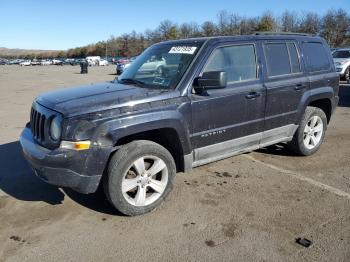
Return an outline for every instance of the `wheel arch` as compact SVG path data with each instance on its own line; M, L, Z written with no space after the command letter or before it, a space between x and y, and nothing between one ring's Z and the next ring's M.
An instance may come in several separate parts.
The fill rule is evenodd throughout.
M323 87L321 88L309 90L304 93L302 97L301 102L299 105L297 116L297 123L299 123L305 111L306 107L311 106L319 108L324 111L327 117L327 123L329 123L335 106L333 102L334 98L334 89L331 87Z
M104 135L99 137L99 141L107 141L108 144L113 147L111 154L121 146L135 140L147 140L155 142L161 145L169 151L174 158L176 165L178 171L184 171L184 156L192 151L189 136L189 131L188 126L182 115L177 111L161 111L163 112L150 113L127 117L123 119L116 119L104 124L101 130L105 130Z

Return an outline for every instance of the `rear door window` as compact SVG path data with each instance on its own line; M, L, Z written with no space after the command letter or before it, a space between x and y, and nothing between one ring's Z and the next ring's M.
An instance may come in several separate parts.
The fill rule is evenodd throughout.
M269 43L264 45L264 50L267 62L267 67L268 75L273 77L274 76L284 75L292 73L291 72L291 68L290 64L288 51L287 46L285 43Z
M319 42L309 42L307 43L303 43L303 51L306 62L306 65L309 72L315 72L327 70L330 68L330 62L325 48L323 44Z
M253 80L257 79L257 66L255 48L254 44L241 44L243 45L226 46L215 49L209 58L207 63L204 68L203 72L214 71L225 71L227 75L227 79L228 83L231 83L243 81Z
M295 45L292 41L287 43L283 42L281 43L268 43L264 44L264 51L266 59L268 75L272 77L297 73L301 72L300 65L299 56Z

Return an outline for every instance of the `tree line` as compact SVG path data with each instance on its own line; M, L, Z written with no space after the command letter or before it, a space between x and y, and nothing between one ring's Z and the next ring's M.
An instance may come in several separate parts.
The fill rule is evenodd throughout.
M257 32L267 31L276 32L289 32L306 33L314 35L318 35L326 39L331 47L350 46L350 15L343 9L330 9L322 16L314 12L305 12L299 13L286 10L279 16L274 16L272 12L268 11L257 17L246 17L236 13L232 13L225 10L218 13L216 21L206 21L201 24L193 22L178 24L172 21L168 20L161 21L157 28L140 33L134 31L117 36L112 36L106 41L102 41L88 45L54 53L44 53L40 56L44 58L52 56L78 58L94 55L105 56L107 46L107 55L110 57L130 57L140 54L144 49L153 44L161 41L185 38L208 36L248 35Z

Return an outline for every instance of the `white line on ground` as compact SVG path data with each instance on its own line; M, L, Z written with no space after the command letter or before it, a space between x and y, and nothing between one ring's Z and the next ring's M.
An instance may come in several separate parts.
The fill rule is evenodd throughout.
M301 174L293 171L278 167L274 165L267 163L257 159L250 155L245 154L241 156L243 156L246 158L263 165L270 168L278 171L293 177L302 181L308 182L310 184L326 190L335 194L339 196L348 198L350 201L350 194L339 189L320 182L304 176Z

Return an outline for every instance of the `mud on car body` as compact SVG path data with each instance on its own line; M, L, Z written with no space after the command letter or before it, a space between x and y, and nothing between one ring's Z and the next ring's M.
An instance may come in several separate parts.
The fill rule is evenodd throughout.
M201 38L163 42L152 46L143 52L115 81L104 83L60 90L40 95L33 103L30 119L20 138L25 156L39 177L50 184L71 188L82 193L94 193L100 184L111 204L126 215L139 215L155 209L169 193L173 186L176 172L187 171L194 167L277 143L286 143L290 149L301 155L310 155L318 150L324 138L327 125L338 102L339 77L335 70L329 48L323 39L304 35L277 35L264 34L247 36ZM162 70L143 70L155 58L162 62Z

